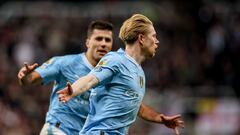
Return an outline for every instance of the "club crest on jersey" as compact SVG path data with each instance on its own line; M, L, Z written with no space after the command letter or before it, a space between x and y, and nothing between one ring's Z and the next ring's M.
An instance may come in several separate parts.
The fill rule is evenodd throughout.
M144 80L142 76L139 76L139 83L141 88L142 88L144 84Z
M102 70L102 66L106 65L107 61L107 59L103 59L105 60L101 60L98 64L94 69L94 71L99 72L103 71Z
M54 59L52 58L47 61L43 63L42 68L45 69L46 69L48 65L52 64L54 61Z
M53 63L53 58L50 59L43 64L45 64L49 65Z
M106 65L107 61L107 59L103 59L105 60L101 60L98 64L98 66L102 66Z

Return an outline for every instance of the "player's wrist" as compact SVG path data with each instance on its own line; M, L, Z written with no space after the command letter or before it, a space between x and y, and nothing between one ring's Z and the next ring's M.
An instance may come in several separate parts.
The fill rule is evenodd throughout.
M19 80L19 84L22 86L25 86L31 84L33 81L31 73L33 72L28 72L30 73L25 73L25 75L21 78L17 79Z
M159 114L158 116L157 114L157 122L163 124L163 119L164 115L163 114Z
M22 79L19 78L18 81L19 85L22 86L24 85L22 84L24 84Z
M27 81L26 82L27 76L23 76L22 78L18 78L18 81L21 86L24 86L25 85Z

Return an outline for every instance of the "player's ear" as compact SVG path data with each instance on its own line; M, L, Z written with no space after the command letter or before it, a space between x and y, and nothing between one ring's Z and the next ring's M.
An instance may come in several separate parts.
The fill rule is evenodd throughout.
M144 35L142 34L138 34L138 40L141 46L143 45L144 41Z
M89 45L89 39L87 37L85 44L87 48L91 47Z

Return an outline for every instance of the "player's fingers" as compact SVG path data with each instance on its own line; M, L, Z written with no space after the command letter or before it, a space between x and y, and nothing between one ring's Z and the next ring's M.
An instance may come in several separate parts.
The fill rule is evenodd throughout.
M32 69L30 70L33 70L37 68L38 66L37 62L36 64L35 62L31 67Z
M57 91L58 97L61 97L66 94L66 92L65 87L64 89Z
M62 99L59 97L58 98L61 103L61 101Z
M64 96L63 94L60 94L58 98L59 98L59 101L63 101L65 97Z
M68 95L72 95L73 92L70 82L67 82L68 91Z
M181 128L185 128L184 124L178 124L177 126Z
M64 103L67 103L68 100L64 99L63 100L62 102Z
M21 79L23 78L23 73L21 72L18 73L18 78Z
M63 95L64 94L59 94L58 92L58 98L61 99L62 99Z
M173 130L175 130L175 134L178 135L179 135L179 132L177 127Z
M27 62L24 62L24 65L27 71L31 70L29 68L29 66Z
M184 128L184 123L182 121L176 120L174 121L173 121L167 125L169 126L167 127L174 129L177 127L182 128Z
M181 118L181 115L180 114L172 116L172 118L173 120Z
M62 90L57 91L57 93L59 96L60 97L63 93L64 95L64 90L66 89L62 89Z
M177 123L178 126L182 128L184 128L184 122L182 120L178 120Z

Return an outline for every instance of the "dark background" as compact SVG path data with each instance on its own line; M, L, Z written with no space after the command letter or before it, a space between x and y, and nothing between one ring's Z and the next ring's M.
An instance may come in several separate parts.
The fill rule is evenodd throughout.
M140 1L136 0L128 1L113 0L95 1L79 1L48 0L44 1L14 1L0 2L0 59L1 63L0 70L0 135L37 135L44 124L45 114L48 108L51 85L21 88L18 84L17 79L17 72L26 60L30 64L36 62L41 64L53 56L57 56L85 51L85 43L87 27L92 20L103 19L110 21L114 24L114 51L122 46L122 42L118 39L118 33L123 21L135 13L141 13L147 16L153 21L160 43L156 56L143 64L147 80L147 88L144 102L154 108L158 111L167 115L171 115L181 113L185 121L185 129L181 130L182 135L240 135L240 113L239 96L240 66L239 62L240 54L240 2L236 0L202 0L186 1L172 0ZM146 122L138 118L130 130L130 135L174 135L173 131L161 125Z

